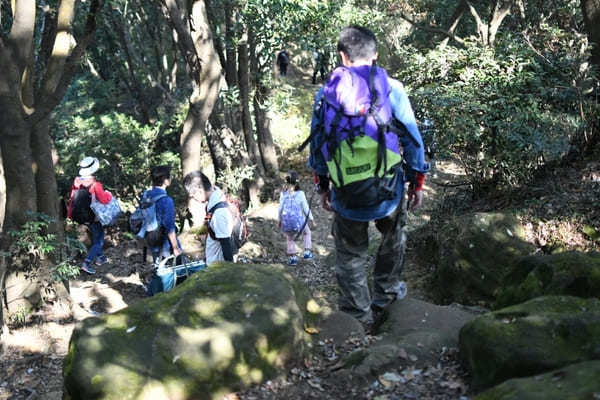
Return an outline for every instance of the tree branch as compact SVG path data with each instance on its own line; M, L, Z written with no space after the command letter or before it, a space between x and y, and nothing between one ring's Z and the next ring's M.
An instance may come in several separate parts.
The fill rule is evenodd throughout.
M14 10L12 27L7 40L7 45L11 49L20 72L24 70L27 66L32 55L33 47L33 34L35 30L35 24L36 4L35 0L13 0Z
M41 104L37 105L34 113L31 117L32 124L35 124L43 119L60 103L78 68L80 60L84 54L87 47L93 38L97 25L97 16L103 6L103 0L92 0L88 12L84 34L77 43L70 54L64 62L60 62L62 68L58 71L59 77L56 85L42 84L40 91ZM52 64L52 58L57 57L64 57L60 54L55 54L54 51L50 61ZM52 78L57 80L57 77Z
M400 13L396 15L408 22L416 28L426 31L426 32L437 33L441 34L455 41L462 46L464 46L464 40L456 35L451 31L443 29L433 25L427 25L418 23L408 17L402 13ZM391 17L396 16L395 14Z

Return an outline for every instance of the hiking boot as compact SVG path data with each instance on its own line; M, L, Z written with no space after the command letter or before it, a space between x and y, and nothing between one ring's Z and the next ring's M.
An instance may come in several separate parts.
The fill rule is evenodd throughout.
M309 250L305 250L303 256L304 259L312 259L314 257L313 253Z
M95 263L98 266L100 266L109 262L109 260L104 256L100 256L96 258Z
M288 265L294 266L298 264L298 257L294 255L295 256L290 256L288 263Z
M81 270L91 275L95 274L96 272L96 271L88 262L84 262L81 267Z
M387 308L383 308L373 304L371 308L373 315L373 322L370 326L370 334L375 335L381 326L386 322L389 317L389 312Z

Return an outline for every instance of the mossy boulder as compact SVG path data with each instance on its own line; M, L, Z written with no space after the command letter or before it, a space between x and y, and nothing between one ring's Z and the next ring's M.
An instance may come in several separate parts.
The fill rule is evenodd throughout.
M511 379L476 396L474 400L569 400L596 399L600 398L600 361L589 361L575 364L537 376L524 378Z
M517 262L510 273L506 277L503 286L498 290L496 308L504 307L523 302L530 299L544 295L569 295L587 298L600 296L600 253L583 253L574 251L549 255L533 256L524 257Z
M417 251L426 257L427 262L437 267L436 274L433 280L432 294L439 304L457 302L464 304L492 303L496 292L505 276L511 269L516 259L534 252L534 246L526 241L524 231L519 221L514 215L502 213L476 213L456 217L441 225L436 235L430 237L422 243Z
M279 265L262 265L218 263L203 271L196 273L170 292L157 295L114 314L84 320L74 329L64 367L65 399L213 399L276 376L291 362L303 356L307 341L304 324L311 319L317 321L316 317L307 318L309 298L306 289Z
M486 388L511 378L530 376L582 361L600 359L600 300L594 298L588 299L566 296L546 296L480 316L463 326L459 335L459 345L461 356L472 377L472 386L475 390Z

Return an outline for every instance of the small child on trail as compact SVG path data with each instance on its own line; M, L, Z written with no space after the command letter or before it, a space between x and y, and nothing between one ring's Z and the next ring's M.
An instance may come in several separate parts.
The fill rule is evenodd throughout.
M279 208L279 225L286 237L287 241L287 253L289 257L288 265L297 265L298 261L295 239L299 232L302 232L304 248L303 259L309 259L313 258L312 247L311 231L307 223L309 219L314 229L316 226L304 192L300 188L298 181L298 175L294 170L290 170L285 178L286 183L280 195Z
M112 199L111 193L104 190L102 184L92 175L99 169L100 165L98 158L92 157L85 157L79 164L79 176L75 178L72 185L67 215L68 218L73 220L78 223L87 225L92 233L92 245L81 267L84 272L93 275L96 271L92 264L101 265L109 261L103 254L104 236L104 229L102 225L98 220L91 209L91 195L95 196L96 200L103 204L108 204Z

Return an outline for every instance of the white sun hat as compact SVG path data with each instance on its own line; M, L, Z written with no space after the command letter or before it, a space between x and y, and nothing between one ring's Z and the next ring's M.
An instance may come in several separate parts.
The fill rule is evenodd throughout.
M98 170L100 166L99 161L97 158L88 156L83 159L79 164L80 169L79 171L79 175L82 176L90 176L92 175Z

